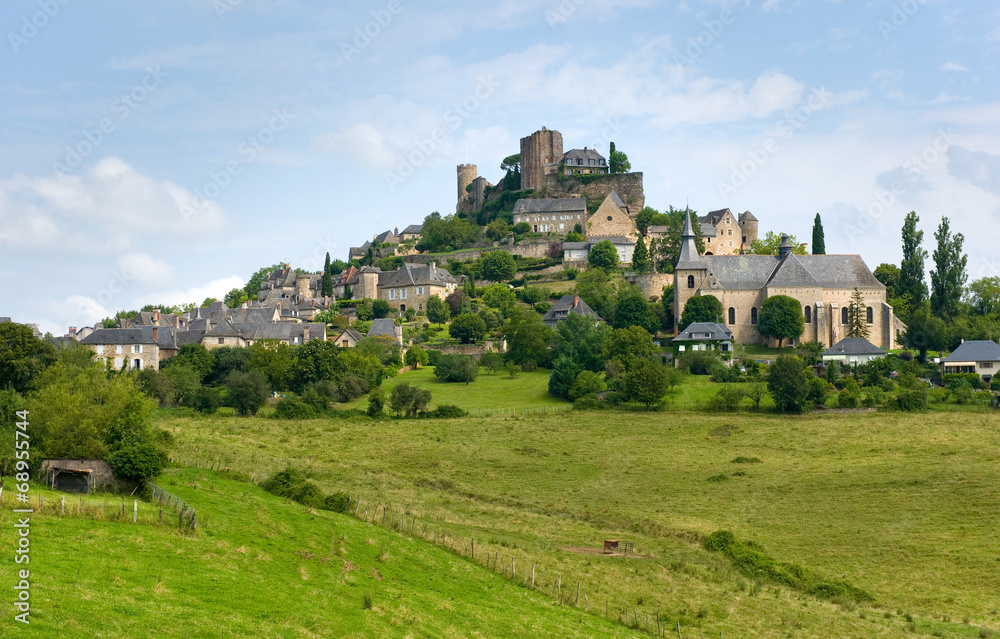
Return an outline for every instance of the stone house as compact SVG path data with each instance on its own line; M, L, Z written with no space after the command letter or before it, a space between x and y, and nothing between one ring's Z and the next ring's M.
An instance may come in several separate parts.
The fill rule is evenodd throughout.
M98 359L102 359L111 367L115 369L141 370L147 368L159 369L160 353L158 341L160 328L152 326L149 333L141 328L98 329L79 342L89 347L95 354Z
M846 337L822 353L822 360L824 364L835 361L848 364L863 364L873 359L879 359L886 356L885 351L871 343L867 339L858 337Z
M411 224L404 229L400 235L400 241L419 240L422 232L422 224Z
M599 315L581 299L576 295L565 295L556 302L543 316L543 323L550 328L554 328L559 322L564 320L572 313L580 314L586 317L591 317L597 322L603 321Z
M942 361L943 373L976 373L985 381L989 382L1000 367L1000 345L990 340L964 340L957 349Z
M732 352L733 333L723 324L704 322L694 322L682 331L671 342L674 347L675 362L686 351L709 351Z
M373 244L390 245L397 245L400 241L398 227L392 230L388 230L374 236Z
M396 324L392 319L386 318L374 319L366 337L375 337L384 336L392 338L402 347L403 341L402 327Z
M701 226L705 244L705 255L736 255L749 248L751 243L758 238L758 220L748 211L736 216L728 208L710 212L705 216L698 217L698 222Z
M574 149L567 152L563 155L564 174L570 175L593 174L607 174L611 171L605 158L595 150L586 147L583 149Z
M615 191L612 190L594 214L589 217L584 229L584 235L588 240L595 237L623 236L628 238L634 243L638 236L638 231L634 220L628 208Z
M792 253L793 246L786 240L779 249L779 255L698 255L690 213L685 220L680 255L673 274L675 317L680 317L688 298L697 295L713 295L722 303L727 327L732 331L736 342L743 344L762 344L766 341L757 330L758 316L764 301L773 295L786 295L801 302L806 327L800 341L814 341L823 345L835 344L846 336L849 329L848 307L855 289L861 293L868 325L874 342L886 351L896 348L899 336L905 328L886 301L886 290L858 255L819 255L797 256Z
M372 247L371 241L367 241L359 247L350 247L349 250L348 261L360 260L364 258Z
M457 281L446 269L438 268L435 262L424 265L405 262L398 270L378 273L378 297L387 301L392 308L404 312L409 308L424 310L430 297L435 296L444 299L456 289Z
M534 233L557 233L561 235L572 232L576 224L580 224L581 228L585 227L587 218L586 199L581 197L572 197L568 198L550 198L520 199L515 203L513 211L513 221L515 225L522 222L530 224Z
M333 340L336 345L343 348L353 348L365 337L358 332L352 329L346 329L334 338Z

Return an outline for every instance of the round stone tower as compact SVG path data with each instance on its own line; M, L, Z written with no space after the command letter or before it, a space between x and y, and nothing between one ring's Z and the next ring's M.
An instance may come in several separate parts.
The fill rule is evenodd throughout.
M742 230L743 243L748 249L752 242L758 239L758 220L752 213L746 211L739 216L739 224Z
M300 273L296 275L295 281L296 293L306 300L310 297L310 279L308 275L303 273Z
M467 189L478 176L478 170L476 164L460 164L457 168L457 201L460 202L469 197L469 193Z

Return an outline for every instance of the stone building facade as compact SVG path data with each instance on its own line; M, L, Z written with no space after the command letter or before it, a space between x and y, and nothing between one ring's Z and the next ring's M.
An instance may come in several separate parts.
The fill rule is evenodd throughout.
M558 171L558 167L563 159L563 138L560 132L544 128L520 140L521 160L521 189L541 189L544 185L543 176L554 174Z
M721 321L733 334L736 342L742 344L764 344L768 341L757 331L760 309L769 296L784 295L794 298L802 304L806 327L800 341L813 341L828 347L846 337L849 329L847 309L856 288L861 293L871 341L885 350L897 348L899 336L905 328L886 301L886 290L858 255L830 255L798 256L793 254L791 245L784 241L778 255L698 255L690 214L686 220L682 238L681 254L673 274L675 317L680 317L688 299L697 295L712 295L722 302L724 316Z
M749 248L751 243L758 238L758 220L748 211L738 215L732 213L728 208L710 212L706 215L698 218L704 239L706 255L736 255Z
M155 327L148 332L140 328L97 329L80 341L94 352L98 359L103 359L111 367L115 369L141 370L148 368L158 369L160 361L160 349L157 340L160 330L166 331L167 329Z
M457 288L457 281L446 269L438 268L435 262L424 265L405 263L397 270L382 273L378 281L379 291L378 297L388 302L389 306L404 313L407 309L425 310L430 296L436 296L443 299L452 293Z
M513 211L513 221L515 225L523 222L531 225L533 233L557 233L563 235L572 231L577 223L584 229L588 217L585 198L577 197L569 198L551 198L521 199L516 202Z
M595 238L614 236L624 237L628 238L634 243L638 236L638 231L634 220L630 213L628 208L613 189L594 214L590 216L584 228L584 234L588 240L596 240Z

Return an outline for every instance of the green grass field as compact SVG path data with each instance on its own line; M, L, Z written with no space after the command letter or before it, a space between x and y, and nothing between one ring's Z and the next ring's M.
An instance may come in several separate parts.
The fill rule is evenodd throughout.
M8 603L0 623L0 637L51 637L64 636L123 638L148 637L473 637L638 637L639 633L506 580L469 559L420 540L399 535L345 515L313 511L272 496L253 485L195 469L173 469L159 480L168 490L197 506L200 524L196 535L181 535L174 523L158 525L153 507L144 506L140 524L131 524L132 503L129 499L127 523L114 517L73 514L79 498L70 499L65 517L55 512L57 495L34 486L31 493L45 495L47 512L31 515L31 623L27 627L13 620L14 610ZM0 546L12 550L16 544L8 489L0 515ZM6 593L14 593L12 571L4 570L0 583ZM110 513L119 513L119 498L107 497ZM371 608L363 607L363 597L370 596Z
M946 637L988 637L1000 627L1000 535L1000 421L994 415L864 413L787 417L757 414L574 412L543 416L481 417L458 420L316 420L294 423L266 419L214 418L172 418L163 424L176 434L179 459L217 459L241 469L274 472L289 463L303 469L327 490L344 490L366 503L386 504L447 527L457 536L477 538L483 551L516 556L518 564L538 563L540 575L580 581L592 601L637 605L641 611L659 612L710 634L764 637L895 637L906 631ZM829 579L844 579L876 596L876 605L834 604L790 589L744 579L725 558L700 549L700 537L723 527L758 543L777 560L795 562ZM607 538L632 541L647 560L611 558L564 550L570 547L597 548ZM761 458L761 464L733 464L738 456Z
M482 367L476 380L469 384L444 382L434 376L434 368L429 366L398 375L385 381L383 385L387 393L398 383L407 382L432 391L431 409L443 404L455 405L467 410L500 409L516 410L555 407L568 407L568 403L548 394L547 387L550 370L524 371L514 378L501 371L490 374ZM363 410L367 408L367 396L343 406L347 408L358 408Z

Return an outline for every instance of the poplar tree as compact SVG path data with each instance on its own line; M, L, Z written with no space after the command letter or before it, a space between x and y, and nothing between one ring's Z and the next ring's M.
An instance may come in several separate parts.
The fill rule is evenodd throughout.
M935 269L931 271L931 288L930 303L932 314L946 321L951 321L959 312L959 307L967 277L967 256L962 253L964 238L962 233L950 234L950 220L944 216L935 234L937 246L933 254Z
M924 233L916 228L919 218L913 210L906 216L902 230L902 246L903 258L900 264L900 270L899 283L897 291L899 296L909 298L909 308L918 308L927 298L927 287L924 281L924 261L928 253L921 247Z
M825 239L823 226L821 220L820 214L817 213L814 220L814 224L812 234L812 255L825 255Z
M640 235L637 240L633 253L632 264L634 270L639 273L644 273L649 271L651 265L649 252L642 236Z
M330 254L327 251L321 284L321 294L325 297L333 297L333 289Z

